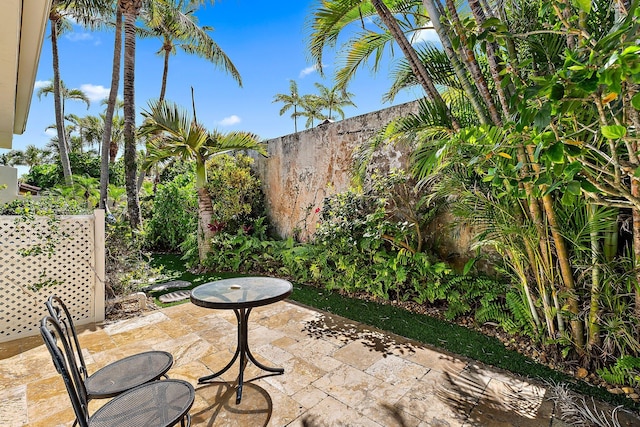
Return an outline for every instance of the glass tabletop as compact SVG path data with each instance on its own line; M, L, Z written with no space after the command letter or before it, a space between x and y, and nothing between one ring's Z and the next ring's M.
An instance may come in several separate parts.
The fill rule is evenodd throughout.
M239 277L210 282L199 286L193 289L190 296L191 302L202 307L228 309L255 307L269 304L285 299L292 291L292 284L285 280L277 278L267 277Z

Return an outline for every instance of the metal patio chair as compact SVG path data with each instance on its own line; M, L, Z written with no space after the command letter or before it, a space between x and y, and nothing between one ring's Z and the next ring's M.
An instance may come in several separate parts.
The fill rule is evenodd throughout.
M63 334L61 338L65 339L73 355L84 383L88 400L95 399L110 398L145 383L157 380L163 377L167 378L166 374L173 364L173 358L170 353L163 351L151 351L135 354L124 358L103 367L89 375L85 362L71 314L62 300L55 295L51 295L47 301L46 305L50 315L61 325Z
M62 376L76 416L76 422L82 427L114 427L141 426L170 427L179 423L184 427L191 426L191 418L188 413L194 403L195 393L193 386L183 380L171 379L150 382L131 389L110 400L93 414L89 416L88 405L89 401L84 384L83 376L77 364L73 350L64 336L63 326L53 317L45 316L41 321L40 332L57 370Z

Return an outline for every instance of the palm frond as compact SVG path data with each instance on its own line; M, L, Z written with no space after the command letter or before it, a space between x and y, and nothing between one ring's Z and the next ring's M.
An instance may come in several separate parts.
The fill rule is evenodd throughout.
M338 68L335 75L336 86L344 89L354 76L357 70L371 60L371 69L375 72L379 68L385 48L395 41L393 36L387 31L381 33L369 31L359 33L344 45L349 47L345 54L338 59Z
M318 66L318 71L322 73L322 62L324 49L327 47L334 47L341 32L349 25L358 23L363 29L365 26L365 19L377 16L374 8L368 1L358 0L349 0L338 2L331 2L319 1L318 7L314 9L309 20L305 25L309 34L309 39L308 50L312 58Z

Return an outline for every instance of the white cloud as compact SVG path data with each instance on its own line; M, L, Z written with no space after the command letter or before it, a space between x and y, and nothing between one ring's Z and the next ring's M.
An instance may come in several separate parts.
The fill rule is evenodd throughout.
M411 39L411 44L415 44L423 42L441 43L439 37L434 29L423 29L415 32Z
M73 42L80 41L84 41L91 40L95 37L90 33L86 32L75 32L65 35L65 38Z
M45 87L51 84L51 81L47 80L48 81L36 81L34 85L34 89L39 89L43 87Z
M236 115L232 115L230 116L225 118L218 122L219 125L224 126L231 126L240 123L241 121L240 117Z
M317 71L318 67L317 65L312 65L314 66L307 67L302 70L299 75L300 78L303 78Z
M109 96L110 89L106 88L101 85L85 84L81 84L80 88L87 96L91 102L101 101Z
M57 130L54 128L49 128L44 131L44 134L49 137L57 136Z

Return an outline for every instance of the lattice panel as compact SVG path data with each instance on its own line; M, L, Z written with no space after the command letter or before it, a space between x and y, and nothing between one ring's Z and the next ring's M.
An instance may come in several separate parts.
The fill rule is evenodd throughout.
M0 216L0 342L8 341L37 333L39 320L46 314L45 300L54 293L64 300L78 325L94 320L96 273L95 265L94 216L65 216L57 223L60 231L52 234L48 218L40 218L35 221L19 222L20 217L8 216ZM22 251L36 248L41 247L44 253L34 253L26 255ZM29 288L37 284L45 285L38 290ZM47 245L47 241L53 241L56 245Z

